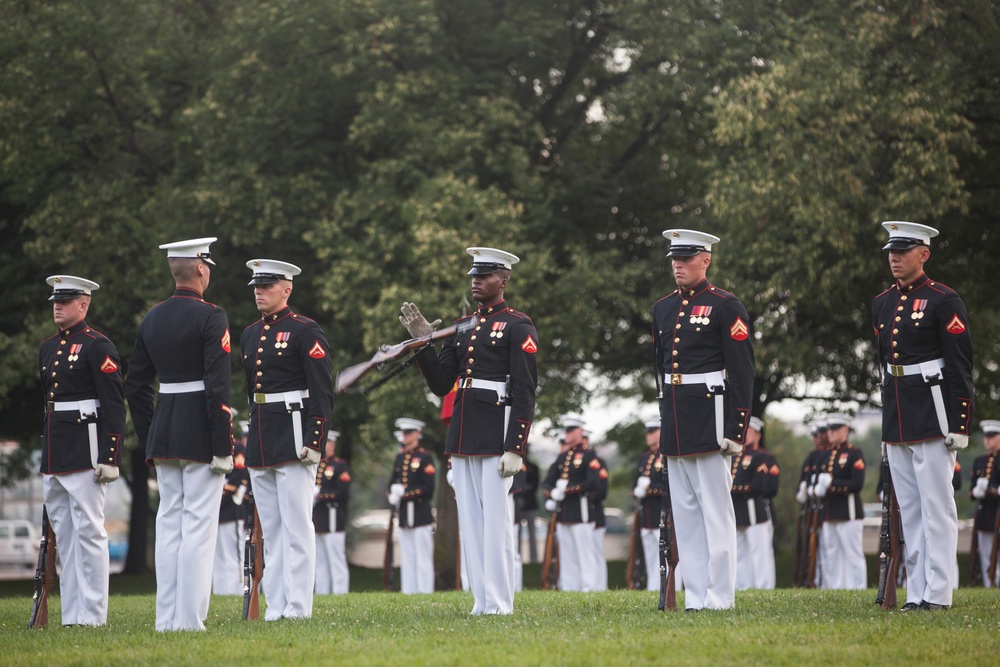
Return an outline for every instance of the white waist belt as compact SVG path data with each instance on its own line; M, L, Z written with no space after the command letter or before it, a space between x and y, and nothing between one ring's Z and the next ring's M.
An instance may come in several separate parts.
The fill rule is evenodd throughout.
M253 395L254 403L259 404L266 404L283 402L290 409L301 409L303 400L309 397L309 389L303 389L284 392L272 393L256 393ZM292 407L295 403L299 404L297 408Z
M159 390L159 394L175 394L192 393L205 390L205 385L203 380L173 383L160 383Z
M945 362L943 358L933 360L917 364L903 365L897 365L887 364L887 371L888 375L898 377L917 375L923 375L925 379L941 378L941 372L945 367Z
M466 389L470 388L491 390L496 392L498 396L498 400L503 401L506 397L506 383L501 381L491 381L474 378L466 378L459 381L460 388Z
M664 380L665 384L678 385L704 384L711 389L718 387L724 387L724 383L726 376L726 370L722 370L712 372L696 374L683 374L677 373L669 374L665 374Z
M46 412L74 411L79 411L82 417L92 416L96 416L96 410L100 407L100 403L98 399L87 399L79 401L64 402L52 401L46 403Z

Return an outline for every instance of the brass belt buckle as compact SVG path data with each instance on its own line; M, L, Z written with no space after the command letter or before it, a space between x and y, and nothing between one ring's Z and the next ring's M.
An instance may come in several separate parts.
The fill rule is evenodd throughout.
M672 385L681 385L683 376L679 373L674 373L670 375Z
M472 378L466 378L463 380L462 387L464 389L468 389L472 388L473 380Z
M54 406L56 402L52 401L47 401L46 404L46 411L49 412L54 412L55 410Z
M905 376L902 365L890 365L890 374L895 377L901 377Z
M262 393L254 393L254 400L255 404L266 404L266 394Z

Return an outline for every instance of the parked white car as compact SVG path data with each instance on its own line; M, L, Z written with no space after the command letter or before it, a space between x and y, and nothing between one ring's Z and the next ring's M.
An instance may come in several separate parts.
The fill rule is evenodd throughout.
M37 564L40 536L37 530L28 520L0 520L0 566L7 567L22 567L28 569L34 569Z

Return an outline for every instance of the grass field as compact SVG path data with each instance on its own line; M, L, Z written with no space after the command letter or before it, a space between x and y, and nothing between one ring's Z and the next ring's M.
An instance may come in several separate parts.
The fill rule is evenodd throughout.
M26 631L32 582L4 582L0 587L0 665L296 665L427 665L431 666L608 665L796 665L972 665L978 667L1000 664L1000 591L962 588L955 595L955 606L946 612L884 613L873 604L874 592L780 590L738 592L736 610L694 614L657 612L655 593L616 590L600 593L562 593L531 590L518 593L512 617L470 617L471 595L455 591L418 596L372 592L316 597L311 620L249 623L241 621L241 597L213 597L205 633L155 633L153 577L113 576L108 625L102 628L61 628L58 595L51 600L49 629ZM360 588L374 588L378 573L351 573ZM678 593L678 607L683 607L683 593Z

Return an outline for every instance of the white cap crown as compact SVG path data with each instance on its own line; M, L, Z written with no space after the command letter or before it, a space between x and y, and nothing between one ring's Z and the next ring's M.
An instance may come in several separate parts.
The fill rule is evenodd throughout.
M402 432L411 431L422 431L425 426L424 422L420 420L412 418L407 418L400 418L395 421L395 428Z
M174 242L160 245L158 249L167 250L167 258L196 258L201 259L210 264L216 264L210 259L211 253L209 247L212 243L216 241L218 237L206 237L196 239Z
M902 221L886 221L881 224L889 234L889 240L882 250L907 250L919 246L929 246L931 238L936 237L939 233L937 229L922 224Z
M301 274L301 269L297 266L283 261L268 259L252 259L246 263L246 266L252 270L252 278L248 285L259 285L271 284L283 280L293 281L294 276Z
M470 247L465 251L473 257L473 266L467 275L486 275L502 269L510 270L513 264L519 263L519 258L511 253L499 249L483 247Z
M668 229L661 233L670 241L670 247L667 257L686 257L693 256L701 252L712 252L712 244L720 242L720 238L710 234L694 230L684 229Z
M996 420L982 420L980 423L980 427L985 435L993 435L1000 434L1000 421Z
M568 413L570 414L563 415L560 420L560 424L565 432L574 428L584 428L585 422L580 415L573 413Z
M81 296L90 296L93 290L99 289L99 285L95 282L87 279L68 275L54 275L47 278L46 282L54 288L49 301L71 300Z

